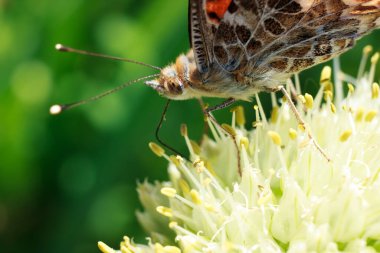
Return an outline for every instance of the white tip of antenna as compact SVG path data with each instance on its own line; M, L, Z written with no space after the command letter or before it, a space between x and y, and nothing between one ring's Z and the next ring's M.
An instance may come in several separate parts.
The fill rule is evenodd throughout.
M59 51L60 50L64 47L63 46L62 44L56 44L55 47L55 49Z
M57 115L61 113L62 111L62 106L58 105L53 105L52 107L51 105L49 112L50 110L50 114L55 115Z
M65 52L69 51L69 49L63 45L61 44L57 44L56 43L55 48L57 51Z

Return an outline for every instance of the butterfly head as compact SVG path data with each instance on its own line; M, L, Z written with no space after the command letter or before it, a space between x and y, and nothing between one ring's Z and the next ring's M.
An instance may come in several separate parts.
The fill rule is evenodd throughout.
M161 72L157 79L149 81L146 82L147 85L151 87L164 96L173 99L177 99L183 94L184 90L184 86L183 81L179 77L177 72L173 66L169 66L165 68L161 71Z
M197 95L191 87L197 82L195 77L196 69L195 64L192 60L191 53L187 55L181 55L177 58L175 63L168 66L162 69L159 76L155 80L147 81L146 84L154 89L162 95L171 99L178 100L182 100L197 97Z

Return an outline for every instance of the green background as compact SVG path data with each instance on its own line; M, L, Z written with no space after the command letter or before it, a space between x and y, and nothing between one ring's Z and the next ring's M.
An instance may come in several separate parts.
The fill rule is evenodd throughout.
M165 179L167 163L150 152L147 142L154 141L154 131L166 101L145 85L137 84L101 100L72 110L57 116L48 115L50 104L71 102L89 97L130 80L154 73L154 70L131 64L56 52L53 46L58 42L75 47L133 59L161 66L173 61L178 54L188 50L187 18L187 0L121 0L99 1L69 0L0 0L0 252L98 252L96 244L99 239L116 248L123 235L134 237L136 241L143 242L145 235L141 230L135 218L135 210L140 208L135 190L136 182L148 178L152 181ZM203 126L201 109L196 101L172 102L162 133L163 139L182 152L187 152L178 129L181 123L189 124L191 138L198 140L201 136ZM343 70L355 76L363 45L370 44L379 49L380 32L376 32L362 40L356 48L342 57ZM302 74L305 90L313 92L317 89L321 65ZM229 111L215 113L221 122L226 122L230 116ZM248 117L252 120L252 104L246 103Z

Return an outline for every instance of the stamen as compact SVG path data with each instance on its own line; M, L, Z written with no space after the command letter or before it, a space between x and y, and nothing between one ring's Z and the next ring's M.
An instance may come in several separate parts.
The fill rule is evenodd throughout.
M372 84L372 99L375 99L379 97L380 88L378 82L377 84L376 82Z
M354 85L352 83L348 83L348 87L349 95L352 95L354 93L355 89Z
M180 130L182 136L184 137L188 135L188 131L187 126L186 124L182 124Z
M358 107L355 117L355 121L357 122L361 122L363 120L364 114L364 108L362 107Z
M335 91L336 95L335 98L335 102L338 104L340 104L343 99L343 83L341 77L341 70L340 59L339 57L335 57L333 60L334 71L335 75L334 74Z
M161 157L165 155L165 150L157 144L153 142L151 142L150 141L149 146L153 153L157 155L159 157Z
M295 140L296 139L298 135L296 130L292 128L290 128L289 131L289 135L290 139Z
M191 145L195 155L200 155L201 151L201 149L197 142L193 140L190 140L190 143Z
M372 110L370 111L366 114L365 118L364 118L366 122L370 122L377 116L378 112L376 110Z
M246 122L244 111L244 108L241 106L237 106L235 107L230 111L235 112L236 116L236 122L238 126L243 127L244 127L244 126Z
M306 93L305 96L305 107L310 110L311 109L313 108L313 98L310 94Z
M162 215L170 218L173 217L173 212L171 208L166 207L162 206L158 206L156 209L157 212Z
M369 54L372 52L373 48L372 46L368 45L363 48L363 52L362 57L360 63L359 69L357 77L357 81L358 80L363 77L365 71L365 67L368 59Z
M116 251L104 243L100 241L98 243L98 247L101 252L106 253L115 253Z
M277 106L275 107L273 107L271 112L271 116L270 119L271 123L273 123L277 122L279 115L279 107Z
M230 126L231 125L225 124L220 125L222 126L222 128L232 136L236 136L237 133L236 133L235 129Z
M260 114L261 118L262 118L263 124L267 125L268 123L268 121L265 115L265 113L263 107L261 103L261 101L257 93L255 96L257 104Z
M332 72L332 68L329 66L325 66L322 71L321 74L320 83L325 87L329 86L328 85L331 81Z
M373 83L374 81L376 66L380 56L379 52L378 52L372 56L371 61L371 65L369 75L369 83Z
M333 97L333 93L330 91L325 91L324 93L324 97L325 101L332 101Z
M280 136L277 132L273 131L268 131L268 135L272 140L275 145L280 146L282 145L282 141Z
M164 187L162 188L161 188L160 192L165 196L170 197L168 198L173 198L175 197L177 193L176 189L169 187Z
M339 139L341 142L346 142L352 134L352 130L348 130L344 131L341 135Z
M202 204L202 201L199 194L196 190L192 189L190 192L190 195L193 202L198 205Z
M191 158L194 159L197 157L196 152L195 152L192 144L191 141L188 136L188 130L186 125L184 124L182 124L181 127L181 134L184 138L185 139L186 145L189 151L190 155ZM199 147L199 151L198 154L200 152L200 148Z
M241 136L240 142L240 146L243 146L247 151L249 148L249 141L247 137L243 136L242 138Z

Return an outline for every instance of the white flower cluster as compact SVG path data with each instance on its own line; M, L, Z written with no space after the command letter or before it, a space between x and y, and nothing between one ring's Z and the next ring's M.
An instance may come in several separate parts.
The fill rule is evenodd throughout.
M126 236L118 251L114 250L100 242L98 247L104 252L165 252L171 253L184 252L374 252L380 252L380 117L378 113L380 108L379 85L374 82L374 70L380 54L375 54L371 60L371 71L364 75L363 68L371 50L366 46L358 77L353 78L343 74L335 67L335 82L348 83L348 96L344 99L339 97L339 86L335 86L336 96L332 93L331 68L327 67L322 72L320 91L314 98L307 94L299 97L297 107L316 140L332 161L327 161L310 141L307 132L296 120L287 103L277 107L277 102L273 96L274 109L270 120L266 118L260 105L255 106L256 120L253 130L248 131L244 128L245 120L241 106L234 109L232 126L225 125L221 128L210 123L213 139L207 138L199 146L188 138L186 126L182 128L182 133L188 145L191 163L179 157L168 157L160 147L151 143L152 150L169 161L170 182L152 184L145 182L138 186L139 195L145 210L137 214L139 220L151 237L148 245L135 244Z

